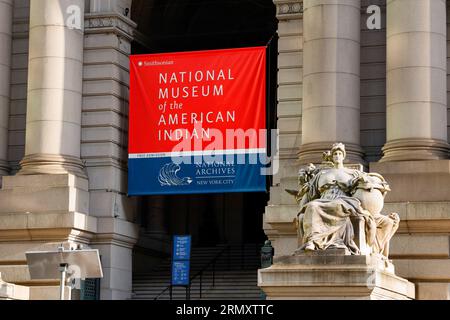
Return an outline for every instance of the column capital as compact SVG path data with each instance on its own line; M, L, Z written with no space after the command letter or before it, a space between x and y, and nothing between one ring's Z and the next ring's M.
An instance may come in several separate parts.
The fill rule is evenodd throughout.
M274 0L274 4L276 5L277 11L277 18L280 20L300 19L303 15L303 0Z

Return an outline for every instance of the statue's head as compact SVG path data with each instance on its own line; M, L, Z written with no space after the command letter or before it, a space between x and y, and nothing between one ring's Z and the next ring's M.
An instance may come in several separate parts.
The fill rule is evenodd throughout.
M346 154L345 145L341 143L336 143L332 146L331 151L331 156L333 160L334 163L343 161L346 157Z

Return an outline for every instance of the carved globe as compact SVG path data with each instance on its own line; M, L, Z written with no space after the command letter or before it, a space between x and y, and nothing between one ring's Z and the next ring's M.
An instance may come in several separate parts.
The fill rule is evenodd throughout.
M376 215L380 214L384 206L384 192L388 191L389 187L386 183L382 176L375 174L369 174L365 179L360 181L357 186L353 196L361 201L361 204L364 209L369 211L372 215Z
M361 201L361 204L364 209L369 211L373 215L380 214L384 206L384 197L381 191L377 189L368 190L366 189L360 189L358 188L353 196Z

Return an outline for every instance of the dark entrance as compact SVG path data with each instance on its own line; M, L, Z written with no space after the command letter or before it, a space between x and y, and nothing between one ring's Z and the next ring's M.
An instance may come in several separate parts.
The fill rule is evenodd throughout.
M203 50L257 46L268 46L270 83L268 87L269 105L269 126L274 129L276 125L277 42L276 35L277 25L275 4L269 0L134 0L131 14L131 18L138 24L138 32L132 48L132 54L141 54ZM192 234L194 246L208 246L222 244L263 243L265 239L262 223L263 214L269 198L268 193L240 193L234 194L192 195L186 196L146 197L141 198L141 222L148 236L165 237L174 234Z

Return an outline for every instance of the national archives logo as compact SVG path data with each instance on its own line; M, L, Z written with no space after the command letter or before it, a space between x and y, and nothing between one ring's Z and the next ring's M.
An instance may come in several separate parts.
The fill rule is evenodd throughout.
M185 186L190 185L193 181L193 179L189 177L180 178L177 173L182 169L179 165L172 162L172 163L165 164L161 169L159 174L158 181L160 182L161 186Z

